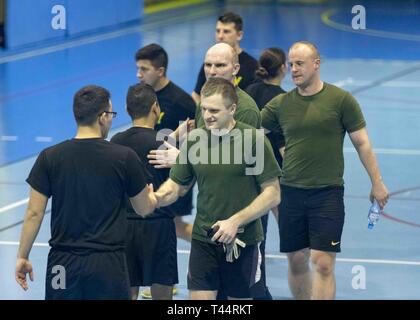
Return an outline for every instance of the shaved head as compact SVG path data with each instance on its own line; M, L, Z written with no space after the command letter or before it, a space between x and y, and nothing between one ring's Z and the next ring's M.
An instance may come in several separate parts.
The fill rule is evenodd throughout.
M312 43L308 41L299 41L297 42L296 42L290 47L289 52L294 49L299 49L307 51L308 49L308 53L310 50L310 55L311 55L313 59L320 59L320 55L318 50L316 46Z
M214 54L219 56L222 55L226 56L233 64L235 64L239 63L239 60L238 55L232 46L226 43L221 42L216 44L209 48L206 54L206 56L210 54Z
M232 46L226 43L219 43L214 45L207 51L204 62L204 70L206 78L207 79L214 77L224 78L229 81L233 82L240 68L239 62L238 55Z

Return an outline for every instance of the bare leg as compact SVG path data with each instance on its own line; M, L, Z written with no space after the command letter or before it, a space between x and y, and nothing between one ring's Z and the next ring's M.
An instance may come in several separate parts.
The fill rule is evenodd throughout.
M194 290L190 290L190 299L193 300L215 300L217 296L217 290L215 291L204 291Z
M317 300L331 300L335 299L336 287L335 277L334 273L335 265L336 254L332 252L326 252L315 250L311 250L311 259L314 269L314 273L312 291L312 299Z
M183 221L181 216L175 216L174 220L176 229L176 237L184 240L188 242L191 242L192 233L192 229L193 225L189 223L187 223Z
M301 250L290 253L287 254L288 258L289 266L288 274L289 286L292 293L295 299L302 300L309 300L311 296L312 278L309 266L310 250L307 248Z
M130 288L131 296L131 300L137 300L138 298L139 291L139 287L132 287Z
M172 300L172 292L173 286L169 286L157 284L153 283L151 287L151 291L152 299L155 300Z

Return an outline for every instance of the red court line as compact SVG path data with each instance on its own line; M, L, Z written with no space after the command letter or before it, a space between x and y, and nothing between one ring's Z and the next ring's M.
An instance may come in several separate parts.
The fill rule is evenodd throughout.
M383 216L386 218L396 222L414 227L420 228L420 224L400 219L393 216L388 213L385 213L384 211ZM416 187L408 188L397 191L390 193L390 198L395 195L403 193L410 191L416 190L420 189L420 185Z

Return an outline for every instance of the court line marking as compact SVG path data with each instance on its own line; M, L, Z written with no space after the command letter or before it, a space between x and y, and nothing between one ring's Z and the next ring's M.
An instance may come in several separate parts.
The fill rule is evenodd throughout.
M18 139L18 137L16 136L0 136L0 141L17 141Z
M29 202L29 198L25 198L25 199L20 200L5 206L0 208L0 213L3 213L9 210L16 208L25 204Z
M37 136L36 138L35 136L35 141L38 142L52 142L53 138L52 137L42 136Z
M403 265L411 265L420 266L420 261L410 261L398 260L376 259L365 259L343 258L338 258L335 260L342 262L363 263L380 264ZM287 256L286 255L266 254L266 258L273 259L279 259L286 260ZM19 245L19 241L0 241L0 245L17 246ZM48 243L36 242L32 245L35 247L49 247ZM190 250L177 249L178 254L190 254Z
M420 150L418 149L398 149L380 148L376 148L372 151L376 154L397 155L406 155L419 156L420 154ZM357 153L357 149L350 147L344 147L343 149L344 153Z

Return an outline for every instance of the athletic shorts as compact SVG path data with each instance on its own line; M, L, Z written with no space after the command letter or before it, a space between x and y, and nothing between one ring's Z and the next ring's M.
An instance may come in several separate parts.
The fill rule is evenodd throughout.
M155 219L127 219L126 248L126 253L128 269L131 287L142 286L149 286L156 284L171 286L178 283L177 254L177 241L174 220L169 218L159 218Z
M259 246L261 244L247 246L241 249L240 257L233 262L227 262L225 253L222 246L192 239L187 282L189 290L208 291L222 290L228 297L241 298L249 298L260 297L265 294L265 286L261 278L261 271L260 267L262 258Z
M46 278L46 300L114 300L119 299L130 300L130 295L128 273L126 263L126 259L124 251L104 252L92 252L81 254L77 254L67 251L58 250L53 248L49 252L47 265Z
M345 217L343 196L344 198L344 187L340 186L332 186L323 188L311 189L304 189L286 186L281 186L281 201L279 209L280 252L293 252L301 249L308 248L328 252L341 252L341 238Z

